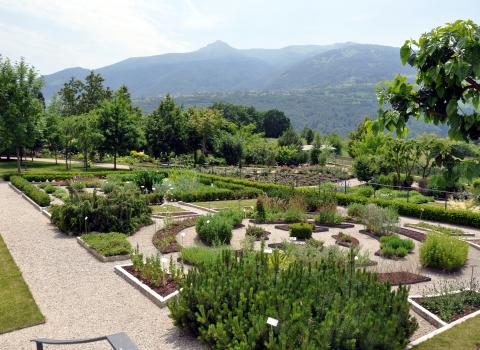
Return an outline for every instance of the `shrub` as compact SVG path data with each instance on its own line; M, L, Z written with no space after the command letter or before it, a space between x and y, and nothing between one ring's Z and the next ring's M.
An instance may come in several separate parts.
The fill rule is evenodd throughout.
M353 165L353 171L356 177L361 181L370 181L378 170L374 162L371 157L365 156L360 156L354 160Z
M75 190L78 191L82 191L86 188L86 184L84 182L76 181L74 182L70 182L70 186Z
M223 251L229 249L228 247L186 247L181 250L180 254L180 258L182 262L193 265L197 266L208 263L212 263L220 257Z
M402 239L396 235L390 236L384 236L380 238L380 247L382 255L388 257L403 257L405 256L414 249L414 242L410 239Z
M39 189L28 181L23 178L19 176L11 176L10 181L13 185L23 192L41 207L45 207L50 205L50 198L48 194Z
M56 191L56 187L48 184L47 185L43 187L43 190L48 194L52 194Z
M349 217L356 218L362 218L363 214L363 212L365 209L365 205L358 203L352 203L348 205L347 209L347 213Z
M210 245L214 245L229 244L232 237L232 227L233 225L231 219L222 215L217 214L201 216L198 220L196 224L196 231L200 238L205 244Z
M380 207L374 204L368 204L363 211L362 221L366 226L367 230L379 236L388 235L394 232L398 223L399 217L397 211L393 208L389 207L385 208Z
M290 237L295 237L300 240L310 239L312 237L313 225L308 223L297 223L289 225Z
M408 290L403 285L392 291L387 284L378 282L377 277L365 271L344 267L329 261L312 262L294 261L282 267L282 254L275 250L273 254L244 253L237 259L233 252L226 251L212 264L207 264L191 270L185 278L182 293L168 305L175 325L192 333L210 348L217 349L235 348L240 349L333 349L341 350L354 349L384 349L397 350L404 349L416 328L416 321L409 315ZM280 320L275 330L265 322L268 316Z
M241 225L244 217L243 214L242 210L235 208L230 208L225 210L223 210L218 214L216 214L224 217L231 222L232 226L236 226Z
M257 239L259 239L263 237L265 233L265 229L260 226L255 226L257 225L251 226L249 225L246 229L246 235L249 236L254 237Z
M170 258L170 263L167 270L167 267L162 266L160 255L156 255L144 258L143 254L136 248L131 255L131 259L134 271L138 273L144 281L156 287L165 286L171 280L175 281L176 285L179 286L184 277L183 269L178 267L173 261L171 256Z
M153 191L153 186L154 188L156 184L161 184L161 183L165 176L165 174L163 173L158 172L154 171L142 171L137 173L136 173L134 177L134 181L138 187L150 193L151 192Z
M266 214L264 205L264 201L262 197L261 197L257 199L254 216L256 222L262 223L266 221Z
M318 214L315 219L315 222L321 224L339 224L343 221L343 217L337 213L336 205L328 205L324 206L323 206L318 209Z
M354 188L354 193L360 196L368 197L372 197L374 194L374 188L371 186L362 186L355 189Z
M468 243L447 235L438 233L429 233L420 250L420 259L421 263L424 267L428 267L440 269L448 271L455 270L465 265L468 253Z
M112 192L105 196L98 196L94 190L94 194L76 194L69 197L62 206L52 206L51 217L52 222L61 230L66 233L71 232L75 234L80 234L86 231L109 232L120 232L130 234L134 233L140 226L151 223L151 211L146 200L140 194L136 186L126 186L124 187L116 187ZM88 217L87 221L84 217Z
M108 233L93 233L85 234L81 236L82 240L85 242L98 253L101 255L106 256L127 255L131 253L132 247L127 239L127 235L121 233L113 232Z

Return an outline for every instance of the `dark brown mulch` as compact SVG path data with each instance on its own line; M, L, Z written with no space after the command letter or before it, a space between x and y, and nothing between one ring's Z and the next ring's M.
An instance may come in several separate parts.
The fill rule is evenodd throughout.
M322 232L327 232L329 229L325 227L319 226L315 226L315 229L314 227L313 232L317 233ZM291 226L287 224L283 224L281 225L276 225L274 226L275 228L280 230L289 231L289 226Z
M355 226L355 225L350 223L332 224L318 223L318 225L325 227L334 228L345 229L354 228Z
M471 242L475 244L480 245L480 239L472 239L474 240L469 240L469 242Z
M249 222L255 224L287 224L287 222L283 220L277 220L261 222L257 222L256 220L252 219L250 219Z
M346 241L342 240L341 239L339 235L332 235L332 238L334 238L336 242L336 244L346 247L350 248L351 247L355 247L359 245L359 242L357 238L351 237L351 242Z
M285 247L283 243L271 243L267 245L269 248L273 249L277 249L277 248L281 250L285 250Z
M237 224L239 225L234 225L233 228L234 229L242 228L246 226L243 224Z
M403 285L419 283L423 282L427 282L431 280L431 278L426 276L404 271L397 272L393 272L379 273L378 274L379 281L384 282L389 282L393 286L402 284Z
M178 289L173 279L170 275L168 275L166 284L163 286L164 285L159 286L155 286L148 281L143 278L139 273L134 270L133 266L125 266L124 269L128 272L134 276L161 296L165 297L174 292Z
M375 240L379 240L379 237L374 234L373 232L367 230L361 229L363 230L359 230L359 233L367 235L372 238L377 239Z
M397 233L410 238L416 240L420 242L424 242L426 238L426 234L422 232L420 232L406 228L402 227L401 227L397 229Z
M152 242L157 249L163 254L166 254L174 252L179 252L181 248L180 244L176 240L176 235L181 231L196 224L197 217L190 218L173 222L171 227L167 229L163 228L157 231L152 238ZM166 246L162 246L159 242L165 241L166 239L170 239L172 241Z
M269 236L271 233L267 231L264 231L262 235L263 236L257 237L255 237L256 242L257 241L268 240Z

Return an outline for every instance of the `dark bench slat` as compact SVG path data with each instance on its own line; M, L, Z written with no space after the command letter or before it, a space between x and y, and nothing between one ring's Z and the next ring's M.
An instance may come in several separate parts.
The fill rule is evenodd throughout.
M111 335L107 336L107 339L114 349L119 350L139 350L137 346L131 340L126 333L120 332L122 333L118 333Z
M101 336L103 337L98 337L85 339L69 340L61 340L42 338L32 340L33 342L47 344L65 345L70 344L80 344L94 342L107 340L107 336Z
M99 337L85 339L69 340L61 340L41 338L32 340L32 342L35 342L37 346L37 350L43 350L43 344L60 345L67 345L88 343L102 341L108 341L114 350L139 350L137 346L131 340L126 333L122 332L111 335Z

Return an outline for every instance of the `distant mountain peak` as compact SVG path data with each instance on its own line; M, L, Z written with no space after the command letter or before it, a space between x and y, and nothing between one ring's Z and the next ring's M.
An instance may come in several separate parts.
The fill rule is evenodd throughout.
M202 52L210 52L223 53L236 52L237 50L232 47L225 42L220 40L216 40L216 41L209 44L204 47L201 48L197 51Z

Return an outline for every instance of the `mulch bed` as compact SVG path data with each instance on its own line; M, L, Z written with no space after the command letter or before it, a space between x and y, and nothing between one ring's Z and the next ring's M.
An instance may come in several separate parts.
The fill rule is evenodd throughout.
M412 284L431 281L431 278L426 276L404 271L397 272L393 272L379 273L378 274L379 281L384 282L389 282L391 286L402 285Z
M361 229L363 230L359 230L359 233L364 234L368 236L377 240L379 240L379 237L374 234L373 232L367 230Z
M351 237L351 242L341 240L339 235L332 235L332 239L333 237L338 245L350 248L351 247L355 247L359 245L359 242L357 238Z
M125 266L124 269L128 272L134 276L161 296L165 297L174 292L178 289L174 281L170 275L168 277L167 282L165 286L158 286L158 287L153 285L148 281L147 281L138 273L134 270L133 266Z
M381 249L374 253L375 256L378 256L386 259L395 260L402 260L406 257L400 257L395 255L391 256L384 256L381 251Z
M258 241L268 240L269 236L271 233L267 231L264 231L261 237L255 237L255 240Z
M426 234L422 232L420 232L402 227L401 227L397 229L397 233L410 238L416 240L420 242L424 242L426 238Z
M249 222L255 224L287 224L287 222L283 220L277 220L261 222L257 222L256 220L252 219L250 219Z
M269 248L273 249L277 249L277 248L284 251L285 247L283 243L271 243L267 245Z
M167 229L163 228L157 231L152 238L152 242L157 249L163 254L166 254L174 252L179 252L181 248L180 244L176 240L176 235L183 230L196 224L197 217L190 218L173 222L171 227ZM164 241L167 239L171 239L170 245L166 246L161 246L158 241Z
M449 323L459 319L479 310L480 310L480 308L472 305L464 305L462 311L455 314L448 322ZM422 299L425 299L423 298L413 298L413 300L424 307L431 312L433 311L431 310L430 310L422 303ZM434 297L428 297L431 298L436 298Z
M354 228L355 226L354 224L350 223L332 224L319 223L319 225L320 225L324 227L334 228L345 229Z
M322 232L327 232L329 229L326 227L319 226L315 226L315 227L313 230L313 232L317 233ZM275 225L274 227L277 229L285 231L289 231L289 225L287 224L284 224L280 225Z
M163 216L170 215L173 217L178 216L183 216L198 215L197 213L188 211L185 211L181 212L170 212L172 213L164 212L158 212L158 214ZM157 214L156 212L155 214Z
M233 228L234 229L242 228L246 226L243 224L237 224L239 225L234 225Z

